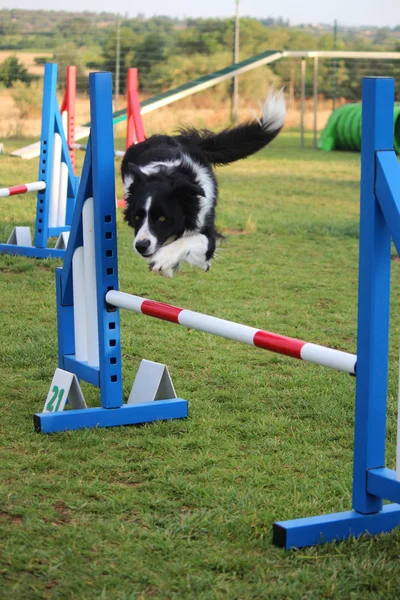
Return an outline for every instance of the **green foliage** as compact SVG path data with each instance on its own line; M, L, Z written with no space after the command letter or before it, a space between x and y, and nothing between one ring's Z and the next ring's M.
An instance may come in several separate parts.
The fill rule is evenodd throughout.
M27 84L21 81L18 81L13 85L11 94L18 111L20 121L26 118L40 115L42 106L42 82L36 81Z
M24 120L28 118L36 118L40 116L42 107L42 82L36 81L32 81L29 85L21 81L18 81L13 83L11 94L18 112L18 117L15 134L19 135L23 134L24 126Z
M35 57L34 60L35 64L40 65L44 65L47 61L48 63L48 57L46 56L39 57L41 56L37 57Z
M16 56L10 56L0 63L0 81L4 86L8 88L12 87L13 83L17 81L25 82L29 81L28 71L20 62Z
M173 81L184 81L185 75L193 79L226 65L232 61L234 18L186 19L182 20L160 16L146 18L142 15L132 18L119 18L113 13L72 13L64 11L33 11L0 9L0 48L18 50L29 49L54 51L55 56L61 55L65 67L66 47L71 54L70 62L76 62L80 74L92 69L107 69L115 75L116 67L117 23L120 22L120 91L124 93L126 69L131 66L139 67L139 84L142 92L149 95L168 89ZM283 18L276 19L269 17L260 20L242 17L240 21L239 59L245 59L268 49L315 50L331 50L333 46L333 31L330 25L313 26L309 25L290 26ZM346 50L396 50L400 45L400 26L395 25L391 28L364 27L340 29L336 48ZM381 61L358 62L354 61L341 61L338 74L336 96L359 100L361 77L371 73L387 75L392 68ZM299 69L293 70L299 62L284 60L269 67L275 76L291 88L298 87ZM332 61L320 61L319 85L320 93L328 97L332 95ZM312 94L312 69L307 69L306 94ZM394 61L392 71L393 76L399 78L400 70L399 61ZM249 75L240 79L244 85L253 78ZM85 77L77 82L86 88ZM220 89L227 94L228 84ZM193 67L188 64L191 56ZM252 83L258 83L255 76Z
M84 65L79 51L73 42L68 42L63 45L58 47L54 53L51 61L58 64L58 84L60 87L64 87L66 83L66 67L72 65L76 67L76 83L78 92L87 90L87 81L85 75Z
M134 61L134 53L136 45L139 45L143 40L143 35L136 33L127 27L123 26L120 30L120 46L121 68L127 68L133 65ZM117 33L115 28L110 32L108 32L108 37L101 50L101 59L99 64L103 68L111 71L115 74L117 38Z
M142 89L157 91L160 89L168 87L168 83L164 80L168 77L169 71L166 65L170 54L173 42L168 36L153 32L146 35L142 43L136 46L131 66L137 67L140 74L139 83Z
M59 23L58 29L63 37L70 42L71 42L78 46L84 45L85 41L90 34L90 30L92 27L92 23L88 22L88 20L82 17L72 17L64 20Z

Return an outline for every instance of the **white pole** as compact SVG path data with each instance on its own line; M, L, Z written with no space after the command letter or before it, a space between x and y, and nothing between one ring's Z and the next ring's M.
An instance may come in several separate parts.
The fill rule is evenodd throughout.
M68 111L66 110L64 111L63 111L61 116L62 120L62 123L65 137L68 139Z
M60 182L59 195L58 218L58 226L65 226L66 218L66 205L68 189L68 169L66 163L62 162L61 165ZM61 115L64 134L65 138L68 139L68 111L64 110Z
M54 136L53 153L52 171L50 191L50 198L49 221L49 227L57 227L58 213L59 189L60 183L61 155L61 151L62 147L61 142L61 138L59 134L55 132Z
M81 246L74 251L72 264L73 270L73 291L74 313L75 354L76 360L81 361L88 361L88 346L87 342L88 338L87 334L86 311L85 277L84 264L84 248Z
M68 181L69 176L67 164L64 162L62 162L60 168L60 179L59 190L58 209L57 226L61 227L65 226L66 220L66 207L67 203Z
M314 103L314 111L313 132L313 141L314 149L317 149L317 136L318 114L318 56L314 56L314 77L313 81Z
M98 330L96 279L95 246L94 211L94 202L92 197L85 201L82 212L83 227L84 255L84 277L86 301L87 344L88 364L91 366L99 366L99 353Z
M304 140L304 124L305 102L305 88L306 66L306 61L303 57L301 60L301 103L300 126L300 144L302 149L305 145Z

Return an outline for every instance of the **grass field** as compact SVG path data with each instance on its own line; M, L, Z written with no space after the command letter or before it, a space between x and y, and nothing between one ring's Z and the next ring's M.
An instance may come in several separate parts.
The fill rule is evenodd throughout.
M121 313L124 387L127 396L141 358L167 363L178 395L189 400L190 419L136 427L81 431L47 436L34 433L32 415L42 409L57 362L54 269L58 262L0 256L0 473L0 599L100 599L104 600L197 599L399 599L400 532L285 553L271 545L273 521L350 509L351 505L353 427L355 379L346 375L130 313ZM172 281L153 275L131 250L132 234L119 216L120 289L132 293L351 352L356 350L359 200L359 154L330 154L298 149L298 135L288 132L256 157L219 170L220 192L218 223L227 238L208 274L186 267ZM387 467L394 468L400 295L400 263L393 260ZM35 198L31 196L2 200L0 240L5 240L14 225L33 224ZM36 180L36 163L1 157L1 186ZM92 406L98 401L96 390L82 385L86 400Z

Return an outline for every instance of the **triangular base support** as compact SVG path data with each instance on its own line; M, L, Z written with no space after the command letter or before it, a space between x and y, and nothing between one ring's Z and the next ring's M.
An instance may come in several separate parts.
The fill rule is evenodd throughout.
M127 404L131 405L165 399L172 399L177 397L168 369L166 365L146 360L142 360L130 393Z
M0 244L0 254L6 254L20 256L25 256L35 258L64 258L66 246L68 239L69 232L62 232L54 248L42 248L33 246L31 232L30 228L26 226L15 226L8 239L6 244Z
M8 239L7 244L19 246L23 246L32 247L32 238L30 228L25 226L16 226L13 230Z
M63 411L68 401L72 409L83 409L87 408L78 380L75 374L69 372L59 368L57 368L53 377L47 397L43 409L43 413L51 412L52 413Z
M67 247L69 238L70 231L66 231L61 233L58 238L54 248L56 249L63 250L65 251Z

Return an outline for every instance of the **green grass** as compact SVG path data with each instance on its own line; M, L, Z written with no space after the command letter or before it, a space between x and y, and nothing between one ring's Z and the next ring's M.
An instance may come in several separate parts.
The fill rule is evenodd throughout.
M346 375L130 313L121 312L124 388L127 395L142 357L168 364L178 395L189 400L190 419L136 427L81 431L47 436L33 433L32 415L42 409L57 362L54 269L58 262L0 256L0 539L0 598L35 599L207 599L399 598L400 532L289 552L271 546L273 521L350 509L351 505L353 424L355 380ZM297 135L286 133L258 156L219 171L220 193L218 224L228 235L209 274L186 267L172 281L153 275L131 249L132 235L119 215L120 288L129 292L355 353L358 267L359 154L324 154L309 149L299 151ZM400 263L393 261L387 466L394 467L400 294ZM36 198L31 196L2 200L1 241L5 239L15 224L33 224ZM1 157L1 186L36 179L36 162ZM82 385L88 404L98 404L97 391Z

